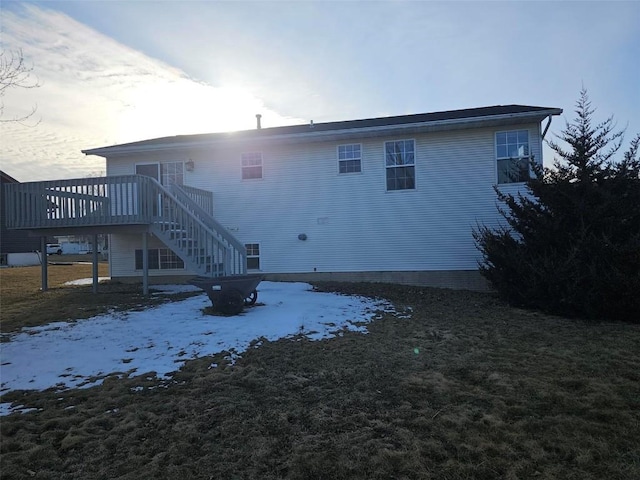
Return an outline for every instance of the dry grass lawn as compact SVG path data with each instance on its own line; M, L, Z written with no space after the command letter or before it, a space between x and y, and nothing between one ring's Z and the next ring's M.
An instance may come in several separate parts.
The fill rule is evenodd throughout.
M438 479L449 480L476 479L639 479L640 467L640 325L586 323L510 308L489 294L374 284L321 284L319 289L386 297L401 311L411 308L411 319L389 315L369 325L369 335L347 333L338 338L316 342L299 339L268 342L245 353L234 366L224 363L224 354L191 361L169 381L145 378L107 379L103 385L83 390L8 393L0 400L42 409L36 412L2 417L1 478L100 479ZM39 269L0 269L3 332L20 326L73 317L83 318L111 306L128 307L144 303L139 286L101 286L103 292L93 297L90 287L58 287L67 279L91 276L81 267L51 268L52 291L39 293ZM16 291L15 283L29 286Z

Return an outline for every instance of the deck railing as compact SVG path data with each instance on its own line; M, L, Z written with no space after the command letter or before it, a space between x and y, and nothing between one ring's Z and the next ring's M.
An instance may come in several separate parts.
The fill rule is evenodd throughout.
M213 218L213 194L209 192L186 186L165 188L152 178L140 175L126 175L66 180L4 184L5 195L4 199L6 226L12 229L30 229L92 227L105 227L119 225L147 224L152 232L179 255L190 268L202 275L214 276L246 273L246 252L243 244Z
M172 185L168 190L159 186L159 197L162 213L161 219L151 225L152 232L174 251L193 269L205 276L216 276L246 273L246 248L230 232L215 220L186 193L183 186Z
M151 224L159 214L156 188L149 177L137 175L127 175L50 181L4 184L6 227L17 229L33 229L44 228L98 226L126 224Z
M173 188L177 187L185 194L190 198L192 202L196 204L210 216L212 217L214 213L213 193L209 191L203 190L185 185L172 185Z
M175 185L171 185L170 192L196 217L201 221L212 231L224 234L222 240L229 242L232 247L240 250L244 249L244 245L235 239L235 237L226 235L229 231L217 221L215 219L212 212L207 211L194 197L191 193L196 189L182 185Z

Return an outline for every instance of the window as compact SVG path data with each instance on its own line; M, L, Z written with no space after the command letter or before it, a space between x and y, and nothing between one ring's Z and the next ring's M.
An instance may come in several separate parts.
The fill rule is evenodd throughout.
M414 140L401 140L397 141L385 142L386 185L388 191L394 190L415 189L415 144Z
M340 174L351 173L357 173L361 172L361 144L351 144L349 145L338 145L338 160L339 172Z
M168 163L160 163L160 183L163 185L184 185L184 167L182 162L172 162Z
M518 131L496 132L496 149L497 167L498 173L497 178L499 184L510 183L525 182L530 178L529 167L530 155L528 134L528 130L518 130Z
M174 252L169 249L148 249L148 268L152 270L179 269L184 269L184 263ZM136 270L143 270L143 252L141 249L135 251L135 266Z
M252 243L250 244L245 244L247 255L247 270L260 270L260 249L258 243Z
M258 152L252 153L245 153L241 154L242 176L242 180L255 179L262 179L262 153Z

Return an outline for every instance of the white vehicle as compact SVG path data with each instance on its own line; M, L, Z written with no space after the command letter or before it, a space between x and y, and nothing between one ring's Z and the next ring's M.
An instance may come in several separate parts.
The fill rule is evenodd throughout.
M46 247L46 251L47 255L56 254L60 255L61 253L62 255L62 248L60 244L47 244Z

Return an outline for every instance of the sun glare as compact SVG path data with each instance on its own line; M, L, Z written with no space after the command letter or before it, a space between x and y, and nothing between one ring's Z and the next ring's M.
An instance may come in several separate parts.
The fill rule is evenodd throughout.
M244 89L232 87L214 87L185 79L174 81L161 80L153 83L138 87L133 91L125 103L119 123L118 142L125 142L164 136L250 129L255 127L255 114L266 112L263 102Z

